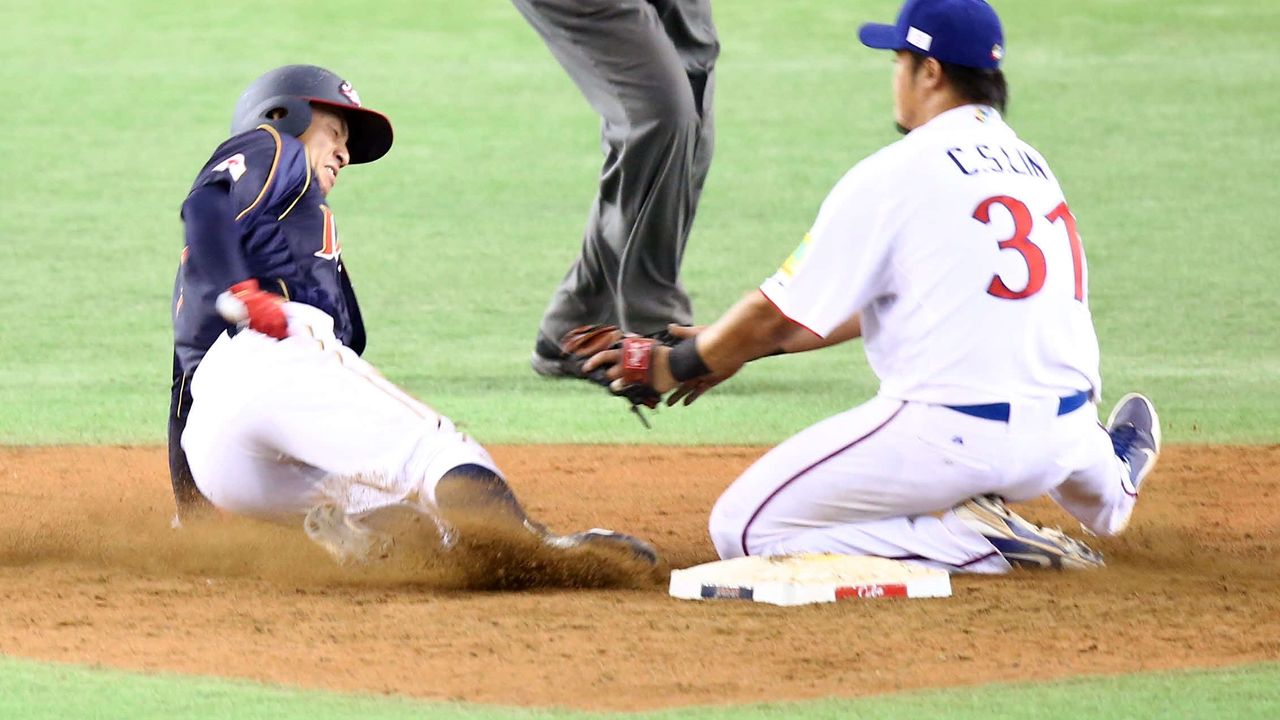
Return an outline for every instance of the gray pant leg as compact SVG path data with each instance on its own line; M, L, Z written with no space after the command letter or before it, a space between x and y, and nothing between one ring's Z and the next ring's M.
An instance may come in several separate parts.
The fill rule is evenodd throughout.
M677 278L684 249L714 145L711 109L714 61L718 51L707 0L512 0L602 118L602 149L605 155L599 190L585 231L581 253L554 294L541 323L540 333L553 341L578 324L616 322L632 332L649 333L665 329L667 322L692 322L691 302Z
M684 65L694 96L695 107L701 118L691 177L694 192L693 207L695 211L710 165L714 146L714 117L713 106L714 84L714 66L719 54L720 47L711 15L710 0L649 0L656 10ZM685 228L685 238L689 231Z

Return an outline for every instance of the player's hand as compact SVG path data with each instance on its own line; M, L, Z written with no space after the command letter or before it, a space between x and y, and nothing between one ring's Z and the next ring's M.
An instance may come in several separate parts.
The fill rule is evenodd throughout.
M696 338L706 327L705 325L693 326L680 325L673 323L669 323L667 327L667 331L671 336L681 340L686 340Z
M233 285L229 290L233 297L243 303L249 328L277 339L285 339L287 335L287 320L283 311L283 299L276 295L261 290L257 279L249 279Z
M683 400L683 405L688 406L712 388L730 377L734 373L712 373L679 384L671 395L665 400L667 406L671 407ZM669 324L667 330L670 335L681 340L694 340L707 326L688 326L673 324Z
M646 384L660 395L676 387L677 383L671 374L668 359L671 349L653 340L636 338L647 347L647 357L638 362L647 363L648 380ZM598 368L605 368L605 376L610 382L610 389L616 394L623 394L630 383L624 379L625 369L629 362L623 354L628 350L625 342L623 348L608 349L597 353L587 360L584 366L584 372L590 374Z
M724 374L714 373L692 379L680 384L666 399L666 406L673 407L683 399L683 405L687 406L691 404L704 394L731 376L733 373Z

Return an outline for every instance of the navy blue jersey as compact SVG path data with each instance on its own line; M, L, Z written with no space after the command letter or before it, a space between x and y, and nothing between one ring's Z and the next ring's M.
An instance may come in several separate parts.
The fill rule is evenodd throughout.
M175 379L186 382L211 345L229 325L215 312L215 298L233 284L248 279L257 279L262 289L319 308L334 317L336 337L359 354L365 347L365 334L354 292L340 257L341 250L332 213L315 178L304 146L296 139L264 125L223 142L199 173L182 208L186 240L174 287Z

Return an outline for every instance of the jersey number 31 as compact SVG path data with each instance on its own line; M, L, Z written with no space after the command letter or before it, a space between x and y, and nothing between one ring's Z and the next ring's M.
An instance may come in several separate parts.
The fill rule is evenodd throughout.
M1014 300L1028 298L1041 290L1045 282L1047 270L1044 252L1028 239L1033 228L1033 217L1024 202L1008 196L993 196L981 202L974 211L973 218L985 224L990 224L990 207L995 204L1003 206L1014 219L1014 236L998 243L1000 249L1013 249L1021 255L1028 268L1028 279L1024 288L1015 291L1009 288L998 273L992 276L987 292L996 297ZM1084 302L1084 260L1082 246L1074 218L1064 201L1044 217L1053 225L1061 220L1065 228L1072 256L1075 286L1075 300Z

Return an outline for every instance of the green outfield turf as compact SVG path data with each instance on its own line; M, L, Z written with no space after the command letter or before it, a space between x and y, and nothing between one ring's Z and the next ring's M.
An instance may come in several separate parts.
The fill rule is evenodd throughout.
M223 138L236 95L257 74L280 63L313 62L339 70L396 123L397 145L385 161L348 171L331 199L370 330L368 359L486 442L771 443L869 396L876 387L857 346L762 362L690 409L662 412L648 433L614 400L583 384L541 381L525 365L541 310L576 251L599 166L597 120L519 14L506 1L409 0L191 4L138 0L0 1L0 72L7 113L0 139L0 443L162 443L169 395L171 283L182 241L177 211L194 173ZM1280 4L1252 0L1003 0L1014 127L1045 153L1063 184L1086 243L1108 400L1131 388L1151 394L1165 419L1165 438L1177 442L1277 442L1280 438L1280 258L1277 248L1280 91ZM719 72L717 153L684 266L699 320L708 321L773 271L804 233L827 189L857 160L896 138L890 123L890 57L861 48L854 37L859 21L892 19L895 0L719 0L715 6L724 48ZM1277 717L1280 670L1271 665L1233 671L1077 681L1053 685L970 689L848 702L691 711L647 717L925 717L978 718ZM138 676L0 660L0 717L545 717L537 713L295 692L237 683Z
M182 4L132 0L34 3L4 0L0 66L9 108L0 147L7 171L0 183L0 285L0 443L161 443L168 397L171 281L182 241L177 210L196 171L226 133L230 110L241 88L266 67L303 60L334 67L353 80L369 105L385 110L397 124L397 145L385 161L347 171L331 199L370 330L368 357L391 377L462 423L484 441L771 442L866 398L876 387L857 344L808 356L763 361L691 409L662 413L651 433L591 386L540 380L525 365L543 305L577 250L599 164L597 120L538 39L507 2L424 1ZM1064 185L1086 243L1108 401L1133 388L1155 397L1171 440L1273 442L1280 437L1280 353L1276 181L1280 152L1274 120L1280 113L1280 5L1250 1L1007 0L999 4L1007 27L1012 124L1048 157ZM804 233L826 191L850 165L896 137L890 125L889 55L864 49L854 39L859 20L893 18L897 2L730 0L715 5L724 48L719 70L717 154L684 266L699 320L710 320L772 271Z
M212 720L221 718L287 720L326 720L344 718L367 720L406 720L411 717L444 720L692 720L769 720L773 719L818 720L855 717L865 720L904 718L945 718L949 720L1127 720L1133 718L1231 718L1235 720L1270 720L1280 715L1280 666L1269 664L1223 670L1080 679L1046 684L995 685L859 699L696 708L648 713L609 714L420 702L399 698L308 692L234 681L148 676L67 666L50 666L0 659L0 717L70 720L106 718Z

